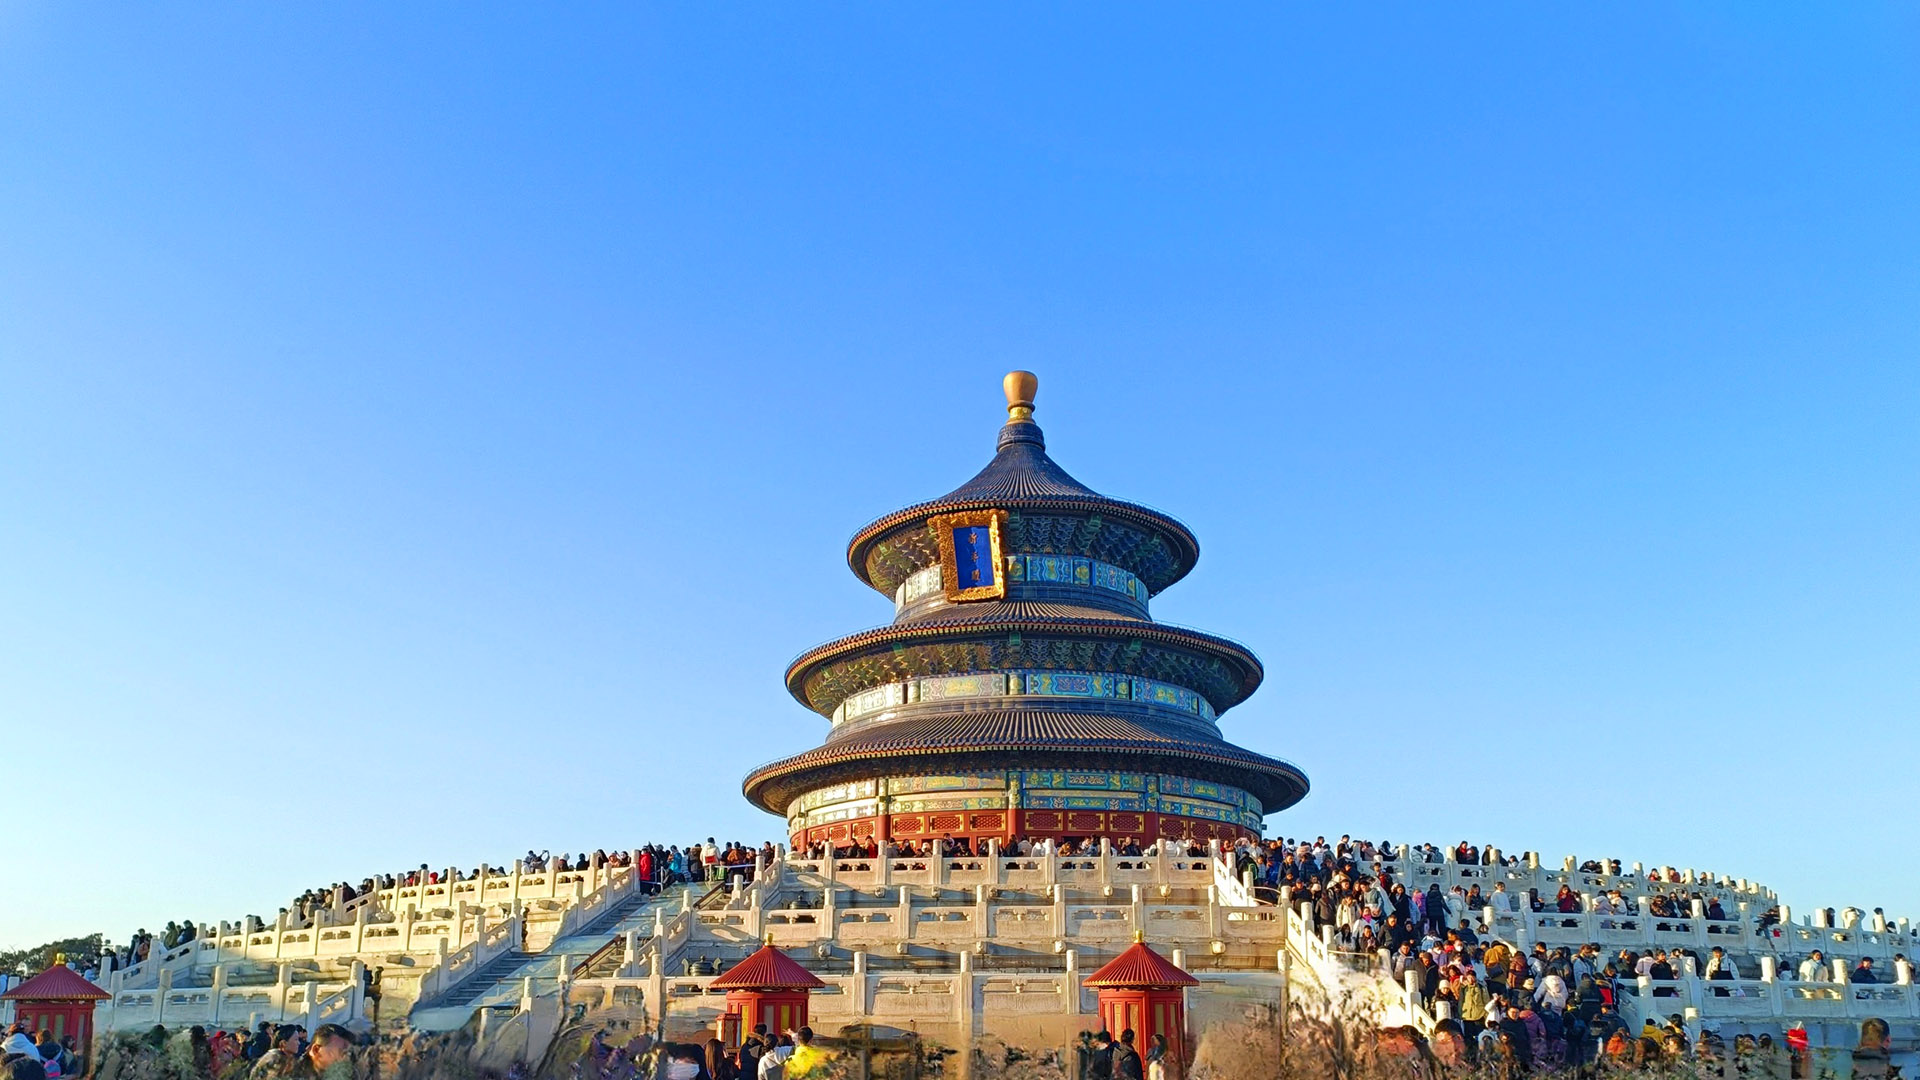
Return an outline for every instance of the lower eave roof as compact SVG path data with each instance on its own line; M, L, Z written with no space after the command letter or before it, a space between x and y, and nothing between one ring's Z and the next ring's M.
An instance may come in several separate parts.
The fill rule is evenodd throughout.
M1310 787L1304 773L1293 765L1227 743L1195 736L1191 731L1160 731L1135 718L1089 712L1022 709L1002 711L941 713L870 726L802 754L759 767L743 781L744 795L761 808L783 815L792 799L830 774L866 764L862 772L911 774L948 766L959 757L1004 758L1004 767L1043 767L1036 759L1082 756L1132 759L1173 773L1216 777L1254 793L1267 813L1283 809L1302 800Z

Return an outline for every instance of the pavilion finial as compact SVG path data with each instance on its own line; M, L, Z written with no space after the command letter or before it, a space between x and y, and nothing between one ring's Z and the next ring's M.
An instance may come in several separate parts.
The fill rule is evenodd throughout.
M1134 930L1134 942L1137 944L1144 944L1144 931L1139 929Z
M1037 376L1030 371L1016 370L1007 374L1002 382L1008 405L1009 422L1031 421L1038 384Z

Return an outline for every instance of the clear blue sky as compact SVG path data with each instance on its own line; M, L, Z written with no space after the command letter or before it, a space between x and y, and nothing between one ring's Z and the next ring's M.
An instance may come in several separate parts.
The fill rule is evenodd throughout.
M1614 855L1758 877L1799 905L1857 903L1920 916L1912 822L1920 634L1920 8L1898 4L1224 8L785 6L228 5L190 9L16 2L0 8L0 702L11 869L0 877L0 944L274 910L302 888L418 863L505 862L524 850L778 835L738 794L749 766L817 743L826 724L788 699L780 675L796 651L891 616L844 568L844 539L872 516L955 487L990 457L1007 368L1040 373L1039 415L1057 459L1087 484L1179 515L1203 541L1197 572L1156 603L1159 616L1245 640L1268 665L1265 689L1222 719L1228 737L1302 765L1315 790L1269 828Z

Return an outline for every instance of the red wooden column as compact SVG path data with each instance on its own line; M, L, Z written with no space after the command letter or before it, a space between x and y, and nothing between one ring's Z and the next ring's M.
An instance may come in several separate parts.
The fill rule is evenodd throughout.
M1113 960L1085 978L1082 985L1098 989L1098 1011L1104 1028L1118 1041L1122 1032L1131 1029L1135 1034L1134 1048L1144 1059L1154 1035L1163 1035L1168 1045L1166 1059L1170 1074L1183 1076L1188 1054L1185 1035L1184 989L1199 981L1149 948L1137 932L1135 943Z

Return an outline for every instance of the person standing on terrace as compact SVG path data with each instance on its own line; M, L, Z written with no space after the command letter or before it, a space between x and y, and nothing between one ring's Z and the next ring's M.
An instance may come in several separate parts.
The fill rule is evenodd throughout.
M1829 977L1822 951L1818 949L1814 949L1809 956L1799 967L1799 979L1803 982L1827 981Z

